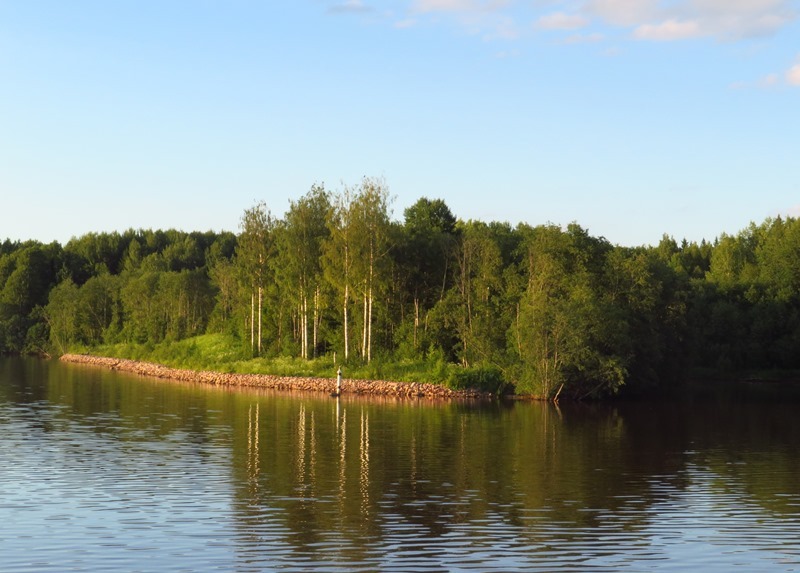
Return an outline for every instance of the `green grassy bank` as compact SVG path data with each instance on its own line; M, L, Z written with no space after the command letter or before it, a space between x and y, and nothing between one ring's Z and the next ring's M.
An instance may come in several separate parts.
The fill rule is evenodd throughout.
M248 357L238 341L232 337L220 334L208 334L177 341L166 341L155 344L116 344L72 348L72 352L152 362L176 368L196 370L208 370L228 373L267 374L284 376L335 377L338 367L342 367L348 378L371 380L385 380L441 384L451 387L460 385L459 380L464 369L435 356L420 360L395 360L389 361L378 358L366 365L358 360L335 363L332 355L310 360L288 357L254 358Z

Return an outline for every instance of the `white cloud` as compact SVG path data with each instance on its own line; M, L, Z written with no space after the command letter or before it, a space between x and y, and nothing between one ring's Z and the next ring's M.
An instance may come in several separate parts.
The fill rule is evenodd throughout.
M771 214L771 216L776 217L780 216L781 217L787 216L790 217L800 218L800 203L786 208L774 210Z
M586 13L597 17L614 26L633 29L635 38L654 40L677 40L701 37L708 37L726 41L735 41L747 38L772 35L796 19L797 13L795 0L589 0L585 6Z
M509 50L505 51L500 51L494 54L496 59L506 59L515 58L520 56L519 50Z
M521 34L510 9L512 0L414 0L411 13L416 16L420 16L428 14L448 14L464 29L470 34L479 35L486 39L516 39Z
M600 33L592 33L588 34L575 34L571 35L564 39L563 43L568 44L586 44L597 43L601 42L605 40L605 36Z
M656 24L645 24L638 27L634 30L634 36L639 39L661 41L665 41L685 39L697 37L702 35L701 26L697 21L688 21L669 20Z
M330 7L329 12L333 14L363 13L372 11L372 8L366 5L360 0L345 0L345 1Z
M470 11L476 9L476 2L472 0L416 0L414 3L414 11L423 13L428 12L457 12Z
M656 19L661 13L658 0L589 0L585 7L587 13L596 16L610 24L622 27L634 27Z
M795 63L785 74L786 81L789 85L794 86L800 87L800 55Z
M797 63L783 74L774 73L770 73L764 76L755 82L748 82L742 81L734 82L728 86L732 89L773 89L788 86L796 86L800 87L800 57L798 57Z
M562 12L556 12L540 17L535 24L536 28L547 30L555 30L572 31L586 27L589 23L589 18L580 14L569 14Z
M617 28L628 32L636 39L658 41L676 41L697 38L711 38L719 41L734 42L743 39L773 35L796 20L800 9L800 0L528 0L524 2L520 0L406 0L408 8L407 18L442 17L451 18L470 33L490 38L517 38L525 27L518 24L525 21L532 22L534 29L567 32L589 29L609 35L602 27ZM339 9L353 11L366 9L362 0L340 0Z
M459 13L480 12L487 13L500 12L507 8L512 4L512 0L414 0L412 7L412 11L420 13L441 12Z

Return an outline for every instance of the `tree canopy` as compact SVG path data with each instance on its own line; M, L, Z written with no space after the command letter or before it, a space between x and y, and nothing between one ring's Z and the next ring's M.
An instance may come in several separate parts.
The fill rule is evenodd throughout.
M662 387L684 379L693 368L721 372L800 368L800 220L778 217L708 243L677 242L667 235L656 247L617 247L574 223L564 228L552 224L534 226L458 219L442 199L422 198L404 210L402 222L392 219L392 198L383 179L368 178L334 193L316 184L277 218L264 202L244 210L239 233L130 230L120 233L90 233L62 245L6 241L0 244L0 352L64 352L72 348L119 342L150 344L216 332L228 334L250 356L289 356L304 360L335 354L341 362L401 361L429 357L460 366L463 372L453 383L499 383L520 393L541 396L599 397Z

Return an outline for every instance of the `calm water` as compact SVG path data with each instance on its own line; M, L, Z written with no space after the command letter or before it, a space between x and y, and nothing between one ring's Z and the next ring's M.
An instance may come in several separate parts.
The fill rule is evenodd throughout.
M798 571L800 560L800 402L743 396L680 403L557 407L546 404L473 405L281 395L161 382L84 367L35 360L0 358L0 570L5 571L528 571L616 571L687 570Z

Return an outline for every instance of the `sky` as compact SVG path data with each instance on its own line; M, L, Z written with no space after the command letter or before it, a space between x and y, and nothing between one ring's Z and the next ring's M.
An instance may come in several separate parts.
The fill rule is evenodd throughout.
M277 218L315 183L335 192L369 177L383 178L391 193L394 220L420 197L442 198L458 218L537 225L578 223L591 234L624 246L655 244L665 235L697 242L737 233L772 216L800 216L800 0L70 0L0 0L0 238L65 242L84 233L148 229L238 231L242 212L262 199Z

